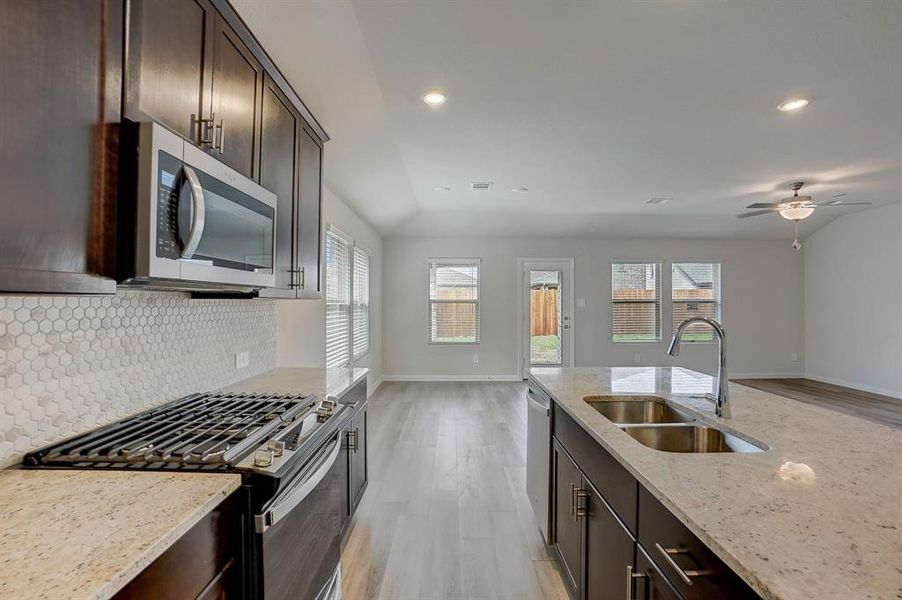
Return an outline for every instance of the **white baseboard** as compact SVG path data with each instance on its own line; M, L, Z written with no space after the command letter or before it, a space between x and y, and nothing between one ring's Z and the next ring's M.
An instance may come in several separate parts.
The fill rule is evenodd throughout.
M465 376L433 375L385 375L382 379L387 382L477 382L500 381L506 382L519 381L523 381L519 375L499 375Z
M802 373L737 373L729 372L729 379L775 379L804 378L806 374Z
M367 386L367 398L371 397L379 388L385 380L385 378L380 376L376 381L373 386Z
M817 374L807 373L805 377L812 380L835 385L846 387L872 393L888 396L898 400L902 400L902 390L893 390L835 378L822 376Z

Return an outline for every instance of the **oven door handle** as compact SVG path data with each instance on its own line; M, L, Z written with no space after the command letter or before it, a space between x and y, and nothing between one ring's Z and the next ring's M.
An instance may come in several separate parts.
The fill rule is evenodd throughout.
M181 259L191 259L195 252L203 234L205 222L205 202L203 189L195 172L191 167L184 164L182 168L185 175L191 195L192 201L191 223L189 231L180 254Z
M342 444L339 430L325 459L301 483L294 485L290 493L285 497L278 501L262 514L254 515L255 529L257 533L263 533L270 527L276 524L289 513L308 496L325 477L335 464L341 451Z

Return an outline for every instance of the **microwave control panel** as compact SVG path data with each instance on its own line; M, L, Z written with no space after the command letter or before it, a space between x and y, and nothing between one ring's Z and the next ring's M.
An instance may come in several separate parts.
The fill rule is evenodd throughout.
M181 162L167 153L161 151L159 157L156 208L156 256L161 258L180 259L180 247L178 231L179 188L182 180L181 171Z

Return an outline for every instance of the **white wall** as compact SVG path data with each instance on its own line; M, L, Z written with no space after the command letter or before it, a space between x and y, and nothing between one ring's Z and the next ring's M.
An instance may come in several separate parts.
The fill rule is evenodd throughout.
M902 203L842 216L809 237L804 244L806 373L808 377L902 398Z
M368 388L370 392L376 389L382 378L382 322L383 242L378 233L356 214L335 194L328 187L323 187L323 236L330 225L334 225L370 252L370 352L355 362L355 366L369 367ZM295 301L278 301L277 325L278 329L278 366L321 367L325 365L325 303L323 299Z
M803 370L803 260L786 241L539 239L453 239L399 238L385 240L385 262L392 267L384 272L384 371L387 379L512 378L518 374L518 257L571 257L575 258L574 297L587 299L587 307L574 309L575 366L633 364L634 353L641 353L641 364L680 364L711 373L716 367L716 344L684 344L679 359L667 357L668 327L661 343L611 343L610 262L620 259L689 260L718 260L722 262L723 321L728 335L728 358L731 375L800 376ZM427 323L428 257L460 257L482 257L481 290L481 343L477 346L436 346L427 344ZM665 301L669 296L669 265L665 265L663 282ZM663 323L670 323L671 311L664 301ZM479 353L479 364L473 364L472 354ZM792 362L791 353L799 352L799 361Z

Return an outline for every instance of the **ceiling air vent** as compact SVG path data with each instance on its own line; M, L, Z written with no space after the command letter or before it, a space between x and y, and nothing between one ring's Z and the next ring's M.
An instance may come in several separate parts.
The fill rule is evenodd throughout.
M651 198L645 201L645 204L650 205L657 205L664 204L672 200L671 198L665 197L659 197L655 198Z
M484 182L486 181L478 182L475 181L470 183L470 190L477 192L484 192L491 191L494 185L494 182Z

